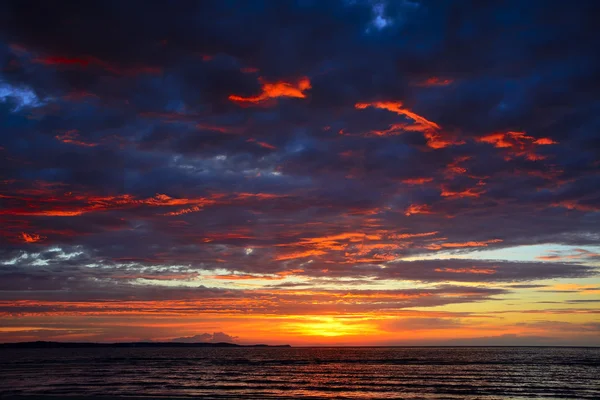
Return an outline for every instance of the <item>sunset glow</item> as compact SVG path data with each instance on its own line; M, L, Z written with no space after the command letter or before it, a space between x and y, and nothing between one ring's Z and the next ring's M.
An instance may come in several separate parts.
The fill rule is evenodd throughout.
M569 4L553 7L523 2L465 4L453 1L180 1L168 2L79 3L7 1L0 11L0 341L193 341L282 344L305 346L354 345L600 345L600 131L598 34L593 10Z

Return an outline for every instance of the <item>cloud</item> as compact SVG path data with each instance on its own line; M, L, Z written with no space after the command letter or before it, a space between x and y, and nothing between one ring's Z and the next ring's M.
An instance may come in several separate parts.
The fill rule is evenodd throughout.
M584 249L578 248L568 251L549 251L547 255L538 256L537 259L541 260L552 261L561 261L576 260L581 261L588 260L592 260L600 258L600 254Z
M5 315L26 313L52 317L53 313L181 313L242 312L250 317L257 313L370 312L509 299L525 302L546 279L597 280L596 244L600 238L599 116L600 64L595 2L580 2L565 8L548 8L541 1L486 3L476 7L437 1L376 4L366 1L266 2L259 6L252 2L100 2L92 6L20 0L0 4L0 204L0 297ZM569 306L582 299L562 297L553 300ZM528 254L531 245L547 247L548 251ZM415 292L385 292L407 286L419 289ZM471 292L462 286L494 290ZM489 253L500 259L481 259Z
M306 96L305 91L311 88L310 80L306 77L302 77L297 80L297 83L281 82L270 83L262 82L262 93L255 96L246 97L235 95L230 95L229 100L239 103L260 103L270 99L281 97L300 98L305 98Z
M77 130L70 130L60 135L56 135L55 138L60 141L64 143L71 144L79 146L93 147L98 145L97 143L93 143L85 142L79 140L78 137L79 136Z
M223 332L215 332L213 333L207 333L197 334L193 336L187 337L183 337L175 338L171 340L172 342L189 343L199 343L197 342L206 343L222 343L224 342L229 343L233 343L238 341L239 337L229 335Z

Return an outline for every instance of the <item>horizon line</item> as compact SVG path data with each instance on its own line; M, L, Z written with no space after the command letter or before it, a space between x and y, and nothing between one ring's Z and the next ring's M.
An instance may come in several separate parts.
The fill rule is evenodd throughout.
M449 344L429 345L307 345L273 344L260 343L252 344L243 344L228 342L188 342L166 341L157 342L151 341L108 342L78 342L46 341L42 340L38 341L6 342L0 343L0 348L8 348L15 346L42 344L59 345L79 345L84 348L85 345L110 347L111 346L136 345L155 345L156 347L177 345L174 347L192 347L196 346L200 347L204 346L209 347L262 347L285 348L486 348L490 347L505 348L512 348L516 347L525 348L600 348L600 345L499 345L453 345Z

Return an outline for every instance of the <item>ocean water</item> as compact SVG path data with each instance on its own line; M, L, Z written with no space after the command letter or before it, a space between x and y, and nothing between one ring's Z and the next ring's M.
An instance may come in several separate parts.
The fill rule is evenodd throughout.
M140 348L52 349L0 349L0 397L15 395L91 396L190 397L205 399L271 398L276 399L301 398L398 399L524 399L541 398L600 399L600 348L379 348Z

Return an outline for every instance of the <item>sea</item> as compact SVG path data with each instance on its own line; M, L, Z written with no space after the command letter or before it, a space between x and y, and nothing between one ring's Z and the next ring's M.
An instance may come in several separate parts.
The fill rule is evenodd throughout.
M504 347L334 347L241 348L89 348L67 349L0 349L0 399L14 396L76 398L131 396L138 398L261 399L495 399L600 399L600 348Z

